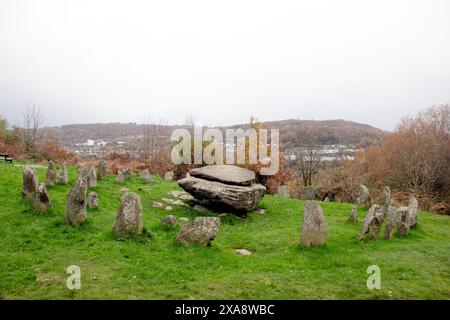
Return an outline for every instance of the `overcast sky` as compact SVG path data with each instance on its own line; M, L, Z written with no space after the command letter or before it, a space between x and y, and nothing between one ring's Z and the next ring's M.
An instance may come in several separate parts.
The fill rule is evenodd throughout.
M312 119L343 119L366 123L391 131L402 116L415 113L428 106L450 102L450 0L331 1L261 1L232 0L96 1L45 1L0 0L0 115L9 119L11 123L20 124L20 115L26 103L37 103L45 115L45 125L103 122L141 122L163 119L173 123L183 123L189 114L206 125L224 125L246 122L251 114L264 121L293 118Z

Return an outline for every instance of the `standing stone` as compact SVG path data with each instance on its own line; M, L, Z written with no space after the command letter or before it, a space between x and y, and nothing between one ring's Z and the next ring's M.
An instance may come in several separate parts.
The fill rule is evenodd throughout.
M125 179L123 173L121 169L120 168L117 172L117 176L114 181L114 182L119 183L123 183Z
M96 187L97 181L97 175L95 167L83 164L79 168L79 177L81 177L86 183L88 188L91 188Z
M418 203L415 197L411 197L409 200L408 211L410 223L410 228L414 228L417 224L418 205Z
M357 222L358 220L358 216L357 207L355 206L353 206L348 218L349 221L353 222Z
M105 161L101 159L98 165L98 172L97 176L98 180L101 180L105 178L107 171L107 165Z
M51 208L51 202L47 191L44 183L41 183L38 188L33 202L33 208L37 211L41 213L43 213L47 211Z
M358 207L369 207L370 205L370 198L369 191L367 187L363 185L360 185L359 190L357 202Z
M124 168L123 170L122 168L123 175L125 180L127 180L131 178L131 169L129 168Z
M380 205L374 204L370 208L361 227L360 234L359 232L358 239L361 240L376 240L382 226L384 219L384 214Z
M173 227L176 226L176 217L173 215L169 215L164 218L163 219L161 222L162 225L165 225Z
M388 209L390 205L391 192L389 187L388 186L384 186L386 187L383 187L382 198L382 209L385 215L386 214L387 214Z
M280 185L278 186L277 195L278 195L282 197L289 198L290 196L290 194L289 189L287 185Z
M304 205L302 224L301 237L300 242L302 246L307 248L311 246L323 246L326 242L328 231L328 227L322 209L317 201L313 200L307 200Z
M23 173L23 179L22 194L23 198L27 201L33 201L35 197L35 195L38 191L38 187L39 183L36 171L28 166L24 168Z
M56 181L56 169L55 165L53 161L49 161L49 162L46 175L45 184L47 186L51 186L55 185Z
M174 177L174 172L170 171L168 172L166 172L164 176L164 180L168 181L172 181Z
M90 168L89 166L85 164L82 164L78 166L78 177L83 179L86 183L88 178Z
M56 181L59 184L67 184L68 182L68 174L67 165L65 163L62 165L62 169L57 178Z
M78 225L86 221L87 217L86 210L87 201L86 199L87 187L87 183L82 177L78 177L78 178L74 185L68 194L67 199L66 207L65 218L70 224L74 225Z
M407 207L401 207L397 209L397 230L399 235L404 236L408 235L410 230L410 221L409 208Z
M120 236L135 235L140 235L143 231L143 222L141 201L140 196L136 194L131 192L127 192L122 196L120 206L118 210L116 220L113 229L114 234Z
M96 170L94 166L91 166L89 169L88 177L87 180L87 184L88 188L95 188L97 184L97 175Z
M220 226L220 219L216 217L196 217L192 223L187 224L181 229L174 241L186 244L194 244L192 243L200 244L206 246L210 246L210 242L215 239Z
M98 196L96 192L91 192L88 194L87 201L87 208L92 209L97 209L98 207Z
M147 169L146 169L140 173L140 179L144 181L146 183L148 183L152 181L153 180L149 170Z
M397 208L393 207L394 206L389 206L387 210L387 212L386 216L387 220L385 228L384 237L386 239L392 239L392 238L394 234L395 227L397 223Z

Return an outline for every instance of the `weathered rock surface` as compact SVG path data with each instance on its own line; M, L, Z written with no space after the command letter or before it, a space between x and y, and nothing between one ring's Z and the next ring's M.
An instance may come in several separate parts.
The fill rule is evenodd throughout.
M123 183L125 180L124 174L123 173L121 169L120 168L117 172L117 176L114 181L114 182L119 183Z
M170 226L172 227L176 226L176 217L173 215L168 215L161 220L161 224L164 225Z
M45 184L47 186L51 186L55 185L56 181L56 167L53 161L49 161L49 162L46 175Z
M45 184L41 183L38 188L33 202L33 208L37 211L41 213L43 213L47 211L51 208L51 202L48 193L46 189Z
M385 215L386 214L390 205L391 193L390 189L388 186L384 186L386 187L383 187L382 198L382 209Z
M87 217L86 212L86 207L87 203L86 199L87 187L87 182L80 176L77 180L72 188L69 192L67 198L65 217L68 222L73 225L78 225L86 221Z
M68 174L67 165L64 163L62 166L62 168L57 177L56 182L58 184L62 184L64 185L68 183Z
M377 238L381 228L384 221L384 214L380 205L374 204L370 208L361 227L360 234L359 232L358 239L361 240L374 240Z
M369 207L371 203L369 191L367 187L363 185L360 185L358 195L357 202L356 204L360 207Z
M386 222L384 236L385 239L392 239L392 238L394 234L395 228L397 224L397 208L393 207L394 206L389 206L387 210L386 218Z
M102 180L106 176L107 170L107 165L105 161L104 160L100 160L98 166L98 172L97 176L98 180Z
M214 181L210 181L193 177L188 177L178 181L178 184L195 198L197 202L207 207L218 208L222 209L247 212L253 210L265 194L266 188L259 184L253 184L249 186L232 185Z
M123 170L122 168L123 175L125 180L127 180L131 178L132 172L130 168L124 168Z
M143 228L142 209L140 196L136 194L131 192L126 192L121 199L120 206L118 210L116 220L113 228L113 232L118 236L137 235L143 233Z
M164 176L164 180L168 181L172 181L174 177L174 172L170 171L168 172L166 172Z
M304 205L303 214L301 234L300 242L301 246L307 248L313 246L315 247L324 245L326 241L328 233L328 226L323 213L322 209L317 201L311 200L307 200Z
M190 176L210 181L215 181L227 184L245 186L249 186L255 182L255 173L252 171L246 169L231 165L212 165L194 169L189 171Z
M220 224L220 219L216 217L196 217L192 223L187 224L181 229L176 238L175 241L180 242L186 244L200 244L205 246L209 246L211 241L214 240L219 230Z
M410 228L414 228L417 224L418 205L418 203L415 197L411 197L409 200L408 210L410 222Z
M355 206L353 206L348 218L349 221L353 222L357 222L358 220L358 216L357 207Z
M161 207L164 205L162 203L155 201L154 200L152 206L156 208L157 207Z
M410 222L409 208L407 207L401 207L397 209L397 230L399 235L405 236L409 234L410 228L411 223Z
M22 194L23 198L27 201L33 201L38 190L39 184L37 174L35 170L27 166L27 167L24 168L23 173L23 177Z
M98 196L96 192L90 192L87 197L87 208L92 209L97 209L99 205L98 204Z
M153 178L148 169L143 170L140 174L140 179L146 183L152 182Z
M252 254L252 252L246 249L236 249L236 251L238 254L247 256Z
M79 177L80 177L86 182L87 188L92 188L96 187L97 183L97 175L95 167L87 165L81 165L79 168Z

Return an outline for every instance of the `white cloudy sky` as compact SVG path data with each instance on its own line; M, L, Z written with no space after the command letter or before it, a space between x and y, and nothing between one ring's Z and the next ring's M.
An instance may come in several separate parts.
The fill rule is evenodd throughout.
M207 125L243 123L252 115L262 120L272 120L292 118L319 119L346 119L366 123L390 130L404 114L413 114L427 106L450 102L450 1L444 0L309 1L215 0L114 1L110 0L40 1L0 0L0 115L9 119L13 123L20 124L20 114L27 103L38 103L45 115L46 125L118 121L129 122L164 119L172 123L183 123L188 114Z

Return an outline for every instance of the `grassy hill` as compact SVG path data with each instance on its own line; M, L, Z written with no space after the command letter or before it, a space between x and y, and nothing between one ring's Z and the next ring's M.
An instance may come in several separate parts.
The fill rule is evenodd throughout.
M162 208L152 208L152 201L170 197L166 193L179 189L176 182L167 182L157 179L152 184L143 184L136 178L119 185L110 176L93 189L98 193L100 206L98 210L88 212L88 223L78 228L68 225L64 219L66 195L70 186L56 186L48 189L53 205L51 212L44 215L35 214L30 205L23 203L21 196L22 167L0 163L0 298L7 299L254 299L450 299L450 217L423 212L419 213L419 224L408 237L362 243L355 240L360 225L347 222L351 204L321 203L330 228L327 243L323 248L301 249L299 245L303 201L266 195L260 205L268 210L264 214L252 213L244 220L229 215L223 218L219 234L210 247L173 245L173 241L179 229L167 231L160 226L160 220L169 213ZM137 240L116 241L111 233L123 186L141 195L145 227L153 237L147 241ZM82 275L81 290L66 289L67 269L70 265L80 265ZM381 268L381 290L367 290L367 267L374 264ZM173 215L192 218L201 214L189 208L174 206ZM239 256L234 250L239 248L246 248L254 253L249 256ZM76 175L75 169L70 167L70 185L74 182ZM46 170L38 169L39 179L43 181ZM362 209L359 213L361 222L365 213Z

